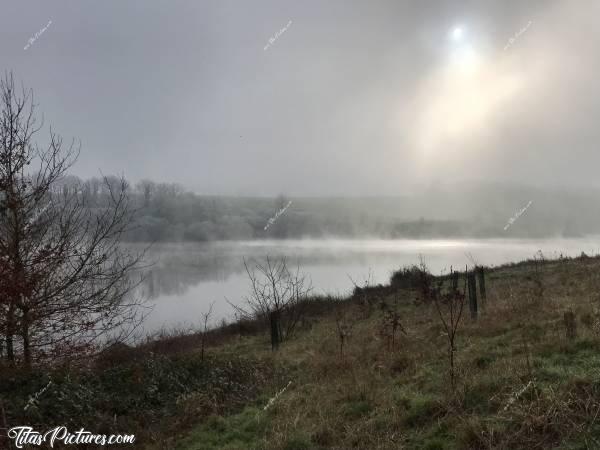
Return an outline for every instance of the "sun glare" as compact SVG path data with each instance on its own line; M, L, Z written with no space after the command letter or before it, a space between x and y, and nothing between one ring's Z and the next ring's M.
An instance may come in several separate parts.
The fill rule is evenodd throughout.
M419 131L420 137L418 143L425 157L431 156L438 148L443 147L450 142L460 142L472 138L485 128L489 118L505 101L514 98L520 86L519 78L506 73L502 73L496 65L483 59L472 47L463 47L453 53L450 63L429 80L422 92L421 102L422 106Z
M480 59L475 49L469 45L463 45L453 50L450 56L450 60L451 68L465 74L473 74L478 68L480 64Z
M451 33L451 36L453 40L458 41L462 39L463 35L463 28L459 26L453 29Z
M426 173L435 166L442 166L449 162L456 163L463 158L469 158L470 152L480 150L488 135L494 133L496 121L509 114L506 108L521 94L530 82L521 69L505 59L498 59L494 52L486 51L485 43L480 42L462 25L449 29L445 54L438 62L438 66L425 76L409 101L403 99L394 118L394 126L406 131L405 124L410 123L410 132L403 137L415 151L417 170Z

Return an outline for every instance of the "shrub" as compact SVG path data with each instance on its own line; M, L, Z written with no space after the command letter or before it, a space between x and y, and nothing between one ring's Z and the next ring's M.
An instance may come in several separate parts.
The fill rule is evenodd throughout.
M404 267L392 274L390 281L391 287L398 289L418 289L422 287L424 281L431 280L432 276L421 266L414 265L410 266Z

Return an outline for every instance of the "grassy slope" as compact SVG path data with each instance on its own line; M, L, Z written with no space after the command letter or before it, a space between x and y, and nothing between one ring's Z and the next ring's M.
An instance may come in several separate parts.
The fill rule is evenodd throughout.
M528 263L498 268L487 273L487 306L475 323L465 314L459 332L457 355L460 374L457 389L452 393L448 376L447 341L435 309L431 306L414 304L416 292L400 291L402 322L407 332L392 349L380 334L382 312L376 307L369 316L354 302L343 305L345 314L353 324L352 335L341 359L333 313L316 319L311 328L302 330L294 340L286 343L276 355L271 355L266 337L248 337L210 350L217 353L242 354L268 360L288 374L292 382L267 411L262 410L270 398L288 382L282 379L278 388L272 385L264 390L261 397L236 414L208 417L177 443L176 449L348 449L484 449L488 448L527 449L573 449L600 448L600 346L598 322L600 318L600 258L582 258L574 260L546 262L537 276L534 265ZM579 337L571 342L565 338L562 313L571 309L576 313ZM529 387L522 394L517 395L531 380Z

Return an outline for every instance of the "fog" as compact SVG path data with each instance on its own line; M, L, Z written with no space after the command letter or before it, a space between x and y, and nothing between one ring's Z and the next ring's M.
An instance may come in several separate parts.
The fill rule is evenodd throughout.
M232 305L242 305L248 296L249 284L242 257L249 261L263 261L266 255L286 257L292 266L298 265L308 278L314 295L344 296L351 293L355 282L358 286L384 284L388 284L393 271L424 261L433 274L448 273L452 265L454 269L477 263L490 267L523 259L577 257L583 251L589 256L598 256L600 245L597 239L512 240L508 239L464 240L390 240L290 239L194 244L158 244L151 249L149 256L157 263L147 272L140 290L153 307L144 324L145 331L154 331L164 328L182 328L198 326L199 317L213 303L213 323L236 318Z
M143 178L177 183L198 194L265 196L399 196L462 183L530 187L557 191L596 187L599 95L595 78L600 46L597 23L600 4L593 2L527 1L326 1L123 1L57 0L49 2L1 0L0 47L3 68L32 90L47 125L65 137L80 140L83 148L73 173L85 178L105 173L122 174L134 182ZM516 211L532 199L525 197L507 208Z

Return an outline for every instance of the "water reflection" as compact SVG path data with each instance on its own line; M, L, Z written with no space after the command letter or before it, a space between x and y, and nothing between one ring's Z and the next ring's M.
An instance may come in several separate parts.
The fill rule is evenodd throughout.
M232 317L233 310L225 299L235 304L242 302L248 290L248 283L243 263L244 258L261 258L267 255L287 257L291 263L300 265L302 271L311 277L316 293L347 294L352 287L349 277L357 281L365 280L370 271L375 283L386 283L391 273L404 265L417 263L421 254L434 274L449 270L450 265L462 267L474 258L480 264L493 265L530 258L540 249L546 257L577 256L583 251L590 255L599 254L600 238L533 240L421 240L417 241L357 240L310 240L219 242L204 244L156 244L147 252L148 260L155 263L145 273L146 277L139 291L155 307L146 322L145 328L151 331L162 327L191 326L199 323L201 314L211 301L216 301L214 321Z

